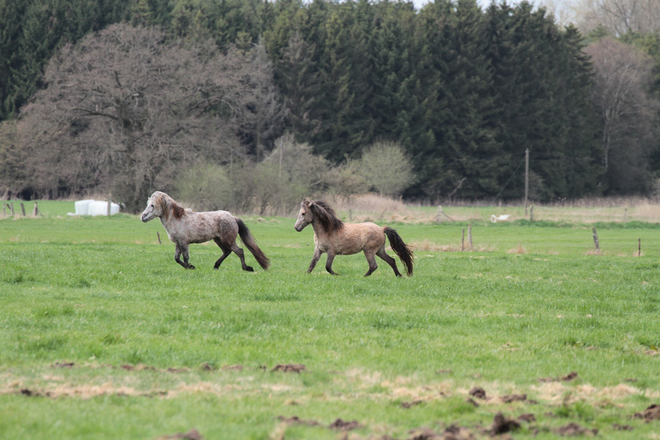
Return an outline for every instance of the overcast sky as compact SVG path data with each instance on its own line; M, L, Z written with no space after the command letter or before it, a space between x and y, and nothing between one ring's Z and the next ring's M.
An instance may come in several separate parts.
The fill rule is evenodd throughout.
M573 21L572 19L573 15L571 5L575 4L575 0L526 0L530 3L536 6L540 5L544 5L549 13L553 13L559 23L565 24ZM421 9L421 7L433 0L412 0L417 10ZM484 10L491 2L491 0L476 0ZM511 5L515 5L521 2L523 0L506 0L507 3ZM504 0L495 0L498 4Z
M415 6L418 10L424 5L430 1L431 0L413 0L413 2ZM483 9L484 7L490 4L490 0L477 0L480 5L481 5ZM515 4L519 3L520 0L507 0L507 3L511 4ZM532 3L536 4L536 2L532 0L529 2Z

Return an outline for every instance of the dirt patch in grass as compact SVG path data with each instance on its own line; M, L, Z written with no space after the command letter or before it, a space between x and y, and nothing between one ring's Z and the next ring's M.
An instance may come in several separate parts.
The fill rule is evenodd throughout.
M410 435L407 440L476 440L474 434L468 429L452 423L451 425L447 426L442 433L438 433L428 428L420 428L409 431Z
M505 417L500 411L495 416L489 432L490 436L495 436L517 430L521 426L519 422L513 419Z
M203 436L199 432L198 430L194 428L185 433L177 433L172 435L168 435L157 437L157 440L172 440L176 439L187 440L202 440Z
M585 428L576 423L570 423L555 430L555 433L561 436L585 436L592 437L598 435L598 429L591 429Z
M53 364L50 366L53 368L72 368L75 364L72 362L57 362Z
M469 391L469 395L480 399L487 399L486 391L483 388L479 387L474 387Z
M501 398L502 402L506 403L510 403L516 401L526 401L527 399L527 394L511 394L513 395L509 395L503 396Z
M282 416L278 416L278 420L287 424L294 425L320 426L321 424L319 422L312 420L305 420L301 419L297 416L293 415L295 416L288 417Z
M270 371L273 372L277 371L286 372L301 373L302 371L306 371L306 369L305 365L301 364L278 364Z
M648 423L653 420L660 420L660 405L652 404L643 411L634 414L633 418L638 419L642 419Z
M59 385L47 388L21 388L17 393L27 397L46 397L50 398L71 397L87 399L99 396L110 395L141 396L147 396L152 397L156 395L165 395L166 391L139 391L134 388L125 386L116 386L109 382L101 385L80 385L76 386L66 385Z
M341 418L337 418L336 420L329 425L329 429L344 431L354 430L360 428L361 426L357 420L347 421L342 420Z
M560 377L550 377L540 378L539 377L538 382L544 382L565 381L563 382L571 381L578 378L578 373L576 372L570 372L570 373L564 376ZM561 315L557 316L560 317L564 317Z
M405 402L401 403L401 407L407 409L420 404L424 402L421 400L414 400L411 402Z

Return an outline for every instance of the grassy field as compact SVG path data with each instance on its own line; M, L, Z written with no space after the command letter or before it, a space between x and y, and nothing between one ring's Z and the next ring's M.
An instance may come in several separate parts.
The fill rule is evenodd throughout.
M292 218L242 217L272 262L270 271L242 272L236 255L229 256L218 272L211 269L220 252L216 245L191 245L191 261L198 270L185 271L173 261L174 248L158 221L142 224L136 216L122 214L109 218L67 218L74 202L39 202L43 217L0 219L0 438L51 439L153 439L197 429L205 439L386 439L439 438L452 423L463 428L458 438L487 438L496 413L513 418L532 413L536 418L510 433L515 438L558 438L560 428L574 422L604 438L660 438L660 421L644 422L631 416L660 401L660 327L657 319L660 308L660 225L646 222L596 223L602 253L593 254L592 224L522 220L494 224L466 213L472 220L473 248L460 253L462 232L468 222L426 223L388 223L416 248L415 276L397 279L384 261L370 278L362 278L368 267L363 255L337 257L333 266L339 278L324 273L324 257L312 275L305 275L313 250L313 231L294 232ZM477 386L486 391L485 399L468 395ZM358 422L342 429L337 419ZM507 396L524 394L524 400L511 401ZM248 264L258 267L248 252ZM561 380L573 371L577 378Z

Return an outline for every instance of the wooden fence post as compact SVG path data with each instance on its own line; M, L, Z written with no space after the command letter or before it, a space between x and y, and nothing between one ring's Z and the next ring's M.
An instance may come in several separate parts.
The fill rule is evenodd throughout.
M436 221L441 224L443 220L443 216L450 220L450 221L454 222L454 219L453 219L445 213L444 212L441 205L439 205L438 208Z
M23 202L20 203L22 214L23 218L24 217L26 216L25 207Z
M462 238L461 247L461 251L464 251L464 247L465 233L465 229L462 229Z
M639 238L638 241L638 257L641 257L641 238Z
M533 222L534 220L533 211L534 209L534 205L531 205L530 210L530 222Z
M111 213L112 195L110 194L108 198L107 209L107 215L108 217L112 214Z
M597 252L600 252L599 243L596 228L592 228L593 233L593 237L595 246Z
M159 244L162 244L159 232L157 230L157 235Z
M9 203L11 216L14 216L14 213L13 202L11 202Z
M471 250L473 248L472 233L472 226L470 223L468 226L468 245Z
M37 217L38 215L39 214L37 201L35 201L33 211L33 217Z

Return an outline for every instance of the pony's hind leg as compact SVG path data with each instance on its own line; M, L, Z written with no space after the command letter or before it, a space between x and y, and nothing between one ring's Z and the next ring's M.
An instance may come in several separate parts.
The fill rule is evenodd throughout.
M183 245L177 244L175 250L175 261L179 264L186 269L195 269L195 266L189 264L189 258L188 245L186 244ZM181 261L181 256L183 256L183 261Z
M214 266L214 269L218 269L222 263L232 251L231 248L228 247L222 244L221 240L218 238L214 238L214 242L220 247L223 253L223 254L216 262Z
M235 243L234 243L231 248L232 251L237 254L241 262L242 268L243 270L252 272L255 270L250 266L246 265L243 249L242 249Z
M387 263L391 266L394 272L397 277L401 277L402 276L397 267L396 262L393 258L386 253L385 248L383 245L376 254L377 255Z
M375 253L372 251L367 251L365 248L364 253L369 265L369 269L367 273L364 276L366 277L371 275L378 267L378 266L375 259Z

